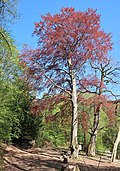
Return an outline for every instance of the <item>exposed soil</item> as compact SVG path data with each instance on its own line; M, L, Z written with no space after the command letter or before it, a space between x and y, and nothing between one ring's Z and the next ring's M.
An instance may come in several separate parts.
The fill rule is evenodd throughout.
M34 148L26 150L21 150L15 147L10 145L5 148L5 154L3 158L4 159L4 163L0 165L0 171L60 171L65 170L65 171L69 170L68 168L75 166L75 165L79 167L81 171L120 171L120 161L116 161L115 163L111 163L110 160L106 160L101 157L95 158L89 158L86 156L84 156L80 155L80 157L78 161L71 160L66 164L63 163L63 160L61 154L61 150L51 150L38 148ZM63 169L61 168L65 168L67 169Z

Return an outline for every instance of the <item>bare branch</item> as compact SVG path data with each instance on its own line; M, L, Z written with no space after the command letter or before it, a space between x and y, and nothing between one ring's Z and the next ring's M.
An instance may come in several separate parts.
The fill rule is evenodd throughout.
M93 69L98 70L96 69L100 70L101 69L97 66L93 66L91 62L90 61L90 65Z
M103 90L103 93L107 92L111 94L111 95L115 97L119 97L120 95L115 95L112 91L105 89L107 90Z
M49 77L48 77L42 68L40 68L40 69L46 78L56 87L60 89L70 95L72 94L70 92L66 90L62 87L57 84Z
M1 37L2 36L6 43L10 51L11 57L12 55L12 51L10 45L3 32L0 32Z

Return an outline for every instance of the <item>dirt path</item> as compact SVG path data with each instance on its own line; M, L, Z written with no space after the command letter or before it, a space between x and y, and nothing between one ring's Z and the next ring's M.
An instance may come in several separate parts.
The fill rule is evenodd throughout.
M120 163L118 162L114 163L110 163L109 161L97 158L88 158L85 156L80 156L80 157L79 161L74 161L70 160L68 164L64 164L62 161L62 159L59 151L49 150L42 149L38 148L35 148L27 150L21 150L13 146L7 146L5 152L6 150L6 153L4 157L4 164L0 171L60 171L62 167L67 167L67 169L69 164L69 166L73 166L75 165L79 166L80 170L81 171L120 171ZM66 171L68 169L64 170Z

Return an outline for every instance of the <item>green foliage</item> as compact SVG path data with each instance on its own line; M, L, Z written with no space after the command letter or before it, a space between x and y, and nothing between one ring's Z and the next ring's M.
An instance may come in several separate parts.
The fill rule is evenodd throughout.
M30 142L31 140L35 140L38 134L40 127L41 121L41 117L39 116L35 116L31 114L30 114L29 110L28 112L23 114L23 118L20 121L20 128L21 132L19 138L15 139L17 138L13 139L13 143L20 146L24 148L26 148L30 147L29 141Z
M38 146L52 146L50 147L54 146L56 147L60 146L64 146L68 143L66 141L64 129L62 129L62 127L57 126L59 125L55 125L55 121L54 123L44 126L39 129L39 133L36 139L36 142Z
M18 56L18 52L16 48L13 43L13 41L10 37L8 33L5 32L6 39L7 37L10 43L9 44L9 45L11 49L14 54L14 56L11 55L9 47L7 46L5 41L3 37L3 39L1 39L0 54L0 137L1 137L0 141L9 142L10 142L12 137L16 137L18 136L20 131L18 128L19 124L19 120L17 117L16 112L14 109L14 105L16 100L15 95L17 93L18 87L15 85L14 84L16 75L18 71L17 66L17 61L14 59L17 54Z
M99 151L104 151L109 149L107 148L106 147L103 141L104 141L103 135L104 136L106 132L106 127L108 127L108 123L109 123L106 113L101 109L100 114L100 120L99 125L97 138L96 143L96 150Z
M40 115L42 120L40 125L38 134L36 138L36 142L38 146L56 146L54 147L62 146L66 146L68 143L69 142L70 144L71 125L70 127L71 117L69 113L70 110L68 102L67 104L62 101L58 102L60 103L55 103L52 109L48 111L47 108L43 113L43 111L38 114ZM50 97L47 97L45 98L49 98ZM50 100L52 99L48 99Z
M22 80L19 77L22 72L22 71L18 64L18 59L19 53L15 45L14 46L14 41L11 37L10 34L3 29L3 27L0 27L0 142L10 143L14 143L18 144L19 140L34 139L39 129L40 120L36 117L31 114L30 113L30 104L34 97L32 97L26 83ZM8 24L8 20L11 22L10 20L12 16L16 17L17 13L16 6L17 0L15 1L9 0L11 1L1 1L0 4L0 9L1 17L2 21L6 24Z
M22 100L25 100L21 98L22 99L19 99L23 92L18 88L20 88L19 86L15 84L15 82L10 84L7 80L5 80L1 83L0 88L0 133L1 141L8 142L9 142L13 139L11 138L18 138L19 135L21 131L20 130L20 116L22 108L21 103Z
M106 128L106 129L104 133L102 138L104 146L108 149L112 151L113 146L117 135L117 131L118 131L116 127L111 127L113 128L110 127Z
M29 110L29 106L32 99L33 98L29 95L29 91L27 86L19 77L21 70L18 65L18 62L17 57L19 54L17 49L13 43L14 43L13 39L11 38L10 37L8 33L4 32L4 35L7 37L4 39L1 35L0 58L0 141L7 143L11 142L13 139L18 138L21 134L22 136L23 129L25 128L23 122L26 119L26 123L28 122L30 125L28 118L26 118L28 116ZM7 44L5 40L6 39L9 41L9 47Z

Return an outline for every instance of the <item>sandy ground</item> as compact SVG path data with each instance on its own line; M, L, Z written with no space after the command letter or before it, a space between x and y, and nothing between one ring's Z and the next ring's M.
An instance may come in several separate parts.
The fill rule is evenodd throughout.
M111 163L110 160L106 160L101 157L102 158L89 158L86 156L82 156L81 154L79 160L75 161L71 160L66 164L63 163L63 158L62 160L61 152L58 150L51 150L38 148L34 148L26 150L21 150L15 147L10 145L11 146L7 146L5 150L5 154L3 158L4 160L4 164L1 164L0 169L0 171L61 171L63 170L67 171L70 169L67 169L76 165L77 166L80 168L80 171L120 171L120 161L116 161L115 163ZM62 168L66 168L66 169L62 169Z

